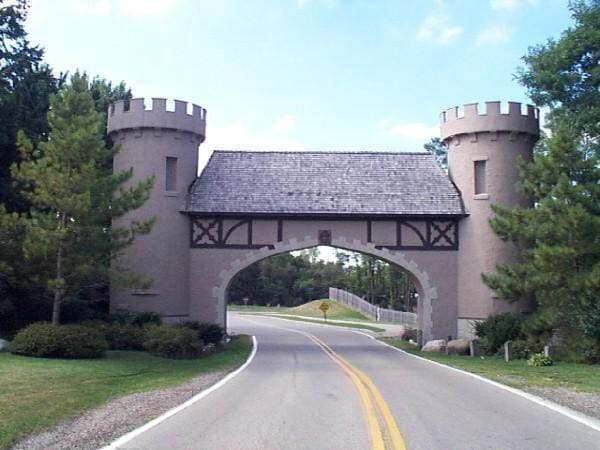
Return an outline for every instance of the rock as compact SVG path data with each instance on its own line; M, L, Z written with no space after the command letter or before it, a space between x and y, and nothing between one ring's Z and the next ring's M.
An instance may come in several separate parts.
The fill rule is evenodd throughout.
M435 340L429 341L423 346L422 351L435 352L445 352L446 350L446 341L443 339L439 340Z
M417 330L403 326L401 326L400 329L398 337L402 340L408 341L412 339L412 340L416 340L417 338Z
M9 342L3 339L0 339L0 352L4 351L8 351L7 350L9 343Z
M470 340L464 338L452 340L448 342L446 351L449 354L467 355L470 354Z

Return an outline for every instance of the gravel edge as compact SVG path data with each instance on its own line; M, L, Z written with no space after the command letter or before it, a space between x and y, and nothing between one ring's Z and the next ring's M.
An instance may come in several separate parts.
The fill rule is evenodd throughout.
M600 394L578 391L566 388L553 388L534 386L526 386L519 389L554 402L560 405L577 411L594 418L600 419Z
M66 421L47 431L30 436L12 446L11 450L47 450L86 449L95 450L107 445L125 434L141 426L165 412L183 403L192 397L223 379L226 375L240 367L245 362L243 362L225 370L203 374L174 387L151 391L131 394L111 400L103 406L90 410L75 418Z

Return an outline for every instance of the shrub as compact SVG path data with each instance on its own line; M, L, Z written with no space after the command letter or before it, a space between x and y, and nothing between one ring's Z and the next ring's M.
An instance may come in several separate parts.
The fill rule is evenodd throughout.
M517 340L523 337L521 329L522 319L506 312L488 317L486 320L476 323L475 328L476 335L480 338L481 349L488 355L493 355L499 352L506 341L511 340Z
M162 320L160 315L156 313L152 312L140 312L124 311L109 315L109 321L112 323L117 323L123 325L133 325L137 326L152 325L162 325Z
M519 359L527 359L535 350L532 349L528 341L520 339L512 342L512 354L514 358Z
M171 325L155 325L146 327L145 332L145 337L143 345L146 350L153 354L168 358L191 358L200 356L202 354L203 344L198 335L198 332L189 328Z
M548 356L542 353L536 353L532 355L531 355L528 360L528 365L531 366L535 367L550 366L553 364L553 359Z
M204 322L194 321L189 321L182 323L182 326L189 329L197 331L200 339L206 344L213 344L217 345L221 342L223 338L225 333L222 327L216 324Z
M53 325L49 323L34 323L19 331L9 346L9 351L15 354L39 357L70 358L98 358L109 347L101 332L91 327L82 325Z
M125 324L125 325L116 323L110 324L106 327L105 335L111 350L144 350L143 342L144 344L145 333L143 328L138 326Z

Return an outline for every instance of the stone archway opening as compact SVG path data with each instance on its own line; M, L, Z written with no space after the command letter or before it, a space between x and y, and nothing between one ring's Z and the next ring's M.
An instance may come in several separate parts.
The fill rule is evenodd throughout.
M384 249L379 249L371 244L358 241L350 242L341 237L328 245L336 249L359 253L379 259L400 269L408 275L417 292L419 300L417 306L417 325L423 340L428 340L432 334L432 301L437 298L437 290L431 284L428 274L424 271L413 261L408 259L402 254ZM315 239L308 236L304 240L291 239L285 243L280 243L271 249L264 247L246 254L244 258L232 262L227 270L223 270L219 275L220 284L212 289L217 301L217 316L226 327L226 312L229 287L237 275L245 269L258 262L276 255L313 248L320 244Z

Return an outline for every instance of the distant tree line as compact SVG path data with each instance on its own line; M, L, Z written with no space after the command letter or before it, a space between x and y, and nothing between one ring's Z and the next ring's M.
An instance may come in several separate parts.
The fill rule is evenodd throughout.
M258 305L271 305L294 306L316 299L327 298L329 286L346 290L365 299L371 303L382 307L411 312L416 306L415 290L407 275L400 268L378 259L360 253L341 251L336 253L336 261L328 262L319 259L319 249L314 248L295 255L290 253L277 255L254 264L239 273L230 286L228 293L230 303L243 304L243 297L248 297L251 304Z

